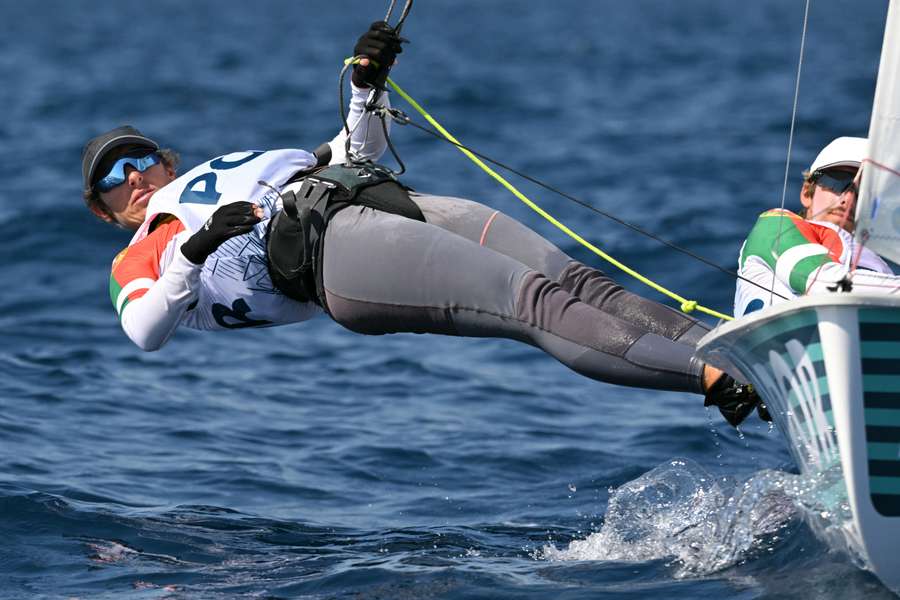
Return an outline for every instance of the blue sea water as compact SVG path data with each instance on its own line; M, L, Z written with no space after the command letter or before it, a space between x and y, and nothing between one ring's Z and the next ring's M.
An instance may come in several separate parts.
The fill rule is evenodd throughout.
M535 349L508 341L407 335L359 337L325 319L283 328L212 333L182 331L158 353L142 353L121 333L107 294L108 266L129 235L92 219L80 201L80 150L87 137L127 122L180 151L185 167L236 149L316 146L338 131L337 74L365 26L382 17L387 3L341 1L42 1L27 3L0 1L0 251L3 257L0 321L0 598L886 598L892 596L875 578L817 540L801 515L810 507L784 491L795 468L779 433L752 419L740 434L703 408L698 396L613 387L578 376ZM456 0L416 3L403 32L411 40L392 76L465 143L730 268L757 213L780 204L804 9L802 0L529 2ZM786 203L797 206L800 172L835 135L866 135L886 9L884 1L813 0ZM728 312L733 294L733 279L545 191L522 185L541 205L619 259L691 298ZM522 219L574 255L610 271L631 289L661 299L556 232L449 147L406 127L393 133L415 189L481 200Z

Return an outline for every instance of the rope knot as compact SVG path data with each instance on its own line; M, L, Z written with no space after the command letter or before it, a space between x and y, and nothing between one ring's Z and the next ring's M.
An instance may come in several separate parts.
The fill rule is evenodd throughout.
M698 302L693 300L685 300L681 305L681 310L685 313L690 313L694 311L698 306Z

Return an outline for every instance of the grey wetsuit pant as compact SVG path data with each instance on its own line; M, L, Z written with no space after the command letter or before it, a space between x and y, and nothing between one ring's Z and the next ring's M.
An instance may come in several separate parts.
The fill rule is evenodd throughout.
M464 199L411 194L426 218L426 223L359 206L348 207L333 217L326 231L323 253L323 281L331 318L348 329L367 335L406 332L514 339L536 346L577 372L594 379L622 385L701 393L702 363L693 357L696 343L709 327L675 310L626 291L601 272L572 259L547 240L515 220L484 205Z

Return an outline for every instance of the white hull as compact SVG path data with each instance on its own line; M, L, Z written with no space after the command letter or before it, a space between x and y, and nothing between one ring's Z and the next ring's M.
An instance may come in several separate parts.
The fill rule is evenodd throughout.
M820 296L809 296L770 308L723 325L703 338L700 343L700 354L705 360L753 383L769 407L777 426L785 435L803 474L816 474L840 465L847 488L834 491L847 494L853 519L842 528L843 542L826 538L828 544L844 546L859 557L889 588L900 593L900 296L868 296L853 294L831 294Z

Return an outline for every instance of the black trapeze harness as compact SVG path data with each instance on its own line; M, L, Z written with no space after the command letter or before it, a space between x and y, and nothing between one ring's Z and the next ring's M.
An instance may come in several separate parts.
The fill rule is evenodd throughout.
M329 221L340 211L351 206L363 206L425 222L421 209L409 198L409 188L400 183L389 169L373 163L357 163L348 165L331 165L312 171L300 172L286 183L302 181L300 190L282 193L283 209L270 220L267 238L267 251L269 272L274 285L288 297L303 302L313 302L328 310L325 296L322 273L324 237Z

